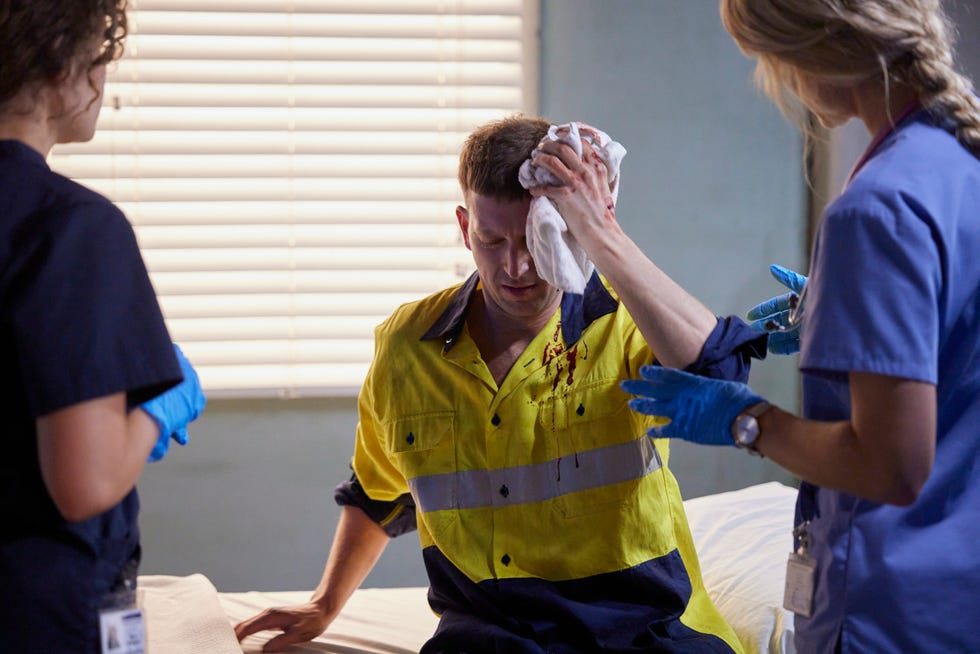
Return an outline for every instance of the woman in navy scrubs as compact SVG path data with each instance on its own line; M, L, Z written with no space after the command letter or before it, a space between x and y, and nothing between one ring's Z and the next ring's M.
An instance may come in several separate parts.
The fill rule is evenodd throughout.
M118 209L105 198L51 171L44 160L54 144L91 140L102 101L107 63L119 56L125 31L125 0L0 0L0 235L0 446L0 652L93 653L101 652L100 616L132 594L139 557L138 500L134 486L146 461L161 458L172 436L184 442L186 425L203 410L204 398L192 367L171 342L129 223Z

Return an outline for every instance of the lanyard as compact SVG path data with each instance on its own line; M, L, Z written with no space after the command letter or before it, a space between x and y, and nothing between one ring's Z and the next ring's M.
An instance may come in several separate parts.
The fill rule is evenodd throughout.
M894 119L889 121L885 126L881 128L871 141L848 175L847 181L845 187L850 183L857 174L873 156L878 148L887 137L891 135L904 120L921 108L921 104L917 98L907 104Z

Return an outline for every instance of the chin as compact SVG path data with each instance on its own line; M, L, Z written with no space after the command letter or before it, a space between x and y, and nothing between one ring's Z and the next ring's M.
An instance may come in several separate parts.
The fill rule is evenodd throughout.
M76 135L76 142L87 142L93 139L97 130L97 124L93 120L90 124L80 127Z
M830 129L834 129L845 124L850 119L839 116L825 116L817 115L818 121L823 128Z
M96 132L95 126L85 128L79 128L73 129L59 135L56 141L59 144L80 143L84 143L92 140Z

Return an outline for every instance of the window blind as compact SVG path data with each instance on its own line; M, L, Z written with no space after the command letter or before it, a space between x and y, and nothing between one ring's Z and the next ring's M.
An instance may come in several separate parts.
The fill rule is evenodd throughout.
M534 112L537 5L524 0L131 0L125 57L111 67L97 133L90 143L58 146L50 159L53 168L110 197L132 221L171 334L195 365L209 396L342 395L357 392L373 354L373 328L397 306L459 281L472 271L472 260L459 238L453 209L461 200L456 177L458 150L468 132L481 123L519 111Z

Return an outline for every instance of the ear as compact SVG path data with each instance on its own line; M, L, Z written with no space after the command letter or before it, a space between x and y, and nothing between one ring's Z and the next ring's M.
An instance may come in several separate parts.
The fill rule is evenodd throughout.
M465 247L469 250L472 250L468 235L469 220L468 211L463 205L457 205L455 212L464 243Z
M80 100L75 81L77 75L83 74L79 67L78 60L65 65L61 71L54 77L46 81L42 87L42 93L46 94L47 107L51 116L59 116L72 112Z

